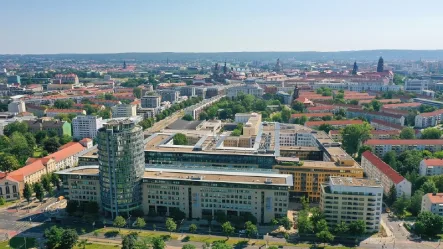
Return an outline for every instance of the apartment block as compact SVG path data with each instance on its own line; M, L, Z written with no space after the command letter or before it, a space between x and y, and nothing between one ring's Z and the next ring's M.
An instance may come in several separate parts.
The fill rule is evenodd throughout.
M397 197L405 196L409 198L411 197L411 191L412 186L410 182L393 169L370 151L365 151L362 155L361 164L367 176L372 179L376 179L380 181L383 187L384 193L388 194L392 186L395 186Z
M443 193L426 193L422 198L421 212L428 211L434 214L436 214L440 216L443 216Z
M376 130L383 130L387 131L392 130L396 130L400 131L405 127L403 127L400 125L392 123L377 119L372 119L370 122L371 126Z
M120 104L112 107L111 106L112 117L115 118L119 118L132 117L137 116L137 106L133 104Z
M36 120L29 120L25 121L28 125L30 131L34 133L36 133L40 131L53 132L54 132L59 136L67 135L72 136L72 128L70 123L69 122L57 120L53 118L45 117L43 117Z
M369 122L373 119L381 120L386 122L404 126L405 119L404 115L381 112L377 112L361 110L360 109L348 108L346 112L347 117L350 118L354 118L363 117L369 121Z
M141 98L141 107L144 108L159 108L161 104L161 96L155 95L146 95Z
M254 85L247 85L232 87L227 90L227 97L231 98L235 98L236 97L240 94L246 94L244 95L250 94L255 96L256 97L260 97L264 94L264 90L259 86L256 84L252 84Z
M407 79L404 86L404 91L411 92L419 94L423 94L421 93L425 90L428 90L429 82L430 84L429 80Z
M344 128L349 125L358 124L363 124L363 121L361 120L333 120L331 121L309 121L305 123L305 126L311 128L318 128L320 125L325 124L329 124L336 129L340 129Z
M422 176L428 176L439 175L443 174L443 160L441 159L423 159L420 163L419 170L419 174Z
M46 116L49 117L55 117L62 114L67 114L82 115L86 115L86 111L85 110L73 109L47 109L46 112Z
M370 137L373 139L393 139L398 138L401 132L400 130L371 130L370 133ZM329 135L333 140L337 141L341 141L342 139L341 130L331 130L329 131Z
M349 224L354 221L363 220L366 224L366 230L369 232L378 232L380 225L380 219L382 211L383 188L380 182L370 179L365 179L345 177L334 177L330 176L329 182L321 185L321 194L320 209L324 212L326 220L331 227L343 221Z
M173 103L177 102L180 95L180 92L175 90L162 90L159 92L161 96L161 100L164 101L170 101L168 102Z
M100 129L103 125L103 121L101 117L89 115L83 116L85 115L83 115L75 117L72 121L73 138L78 139L89 138L94 139L97 135L98 129Z
M424 128L436 126L440 124L441 124L443 116L443 109L442 109L431 112L425 113L421 113L415 116L415 127L420 128Z
M397 153L401 153L408 150L418 150L420 151L427 150L434 153L434 152L442 150L443 144L443 140L439 139L416 139L394 140L386 139L388 140L374 139L369 139L363 144L370 146L375 155L379 157L383 157L386 153L390 151L394 151Z

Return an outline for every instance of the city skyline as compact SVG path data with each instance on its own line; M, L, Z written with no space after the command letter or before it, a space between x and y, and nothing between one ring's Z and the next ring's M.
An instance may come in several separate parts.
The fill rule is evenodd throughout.
M387 49L443 49L439 42L443 36L433 29L443 23L443 19L438 11L443 6L442 2L431 0L421 5L411 1L379 1L363 2L356 5L354 1L329 2L320 0L307 2L302 5L294 1L281 0L276 2L256 1L226 1L216 4L204 1L195 1L184 3L176 0L152 2L87 1L63 2L50 0L43 3L30 1L4 2L0 13L0 19L4 24L0 46L0 54L46 54L69 53L112 53L135 52L230 52L253 51L337 51Z

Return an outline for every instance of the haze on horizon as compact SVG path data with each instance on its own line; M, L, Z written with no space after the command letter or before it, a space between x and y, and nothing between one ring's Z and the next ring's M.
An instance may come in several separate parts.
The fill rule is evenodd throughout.
M3 1L0 10L0 21L2 25L0 44L0 54L99 53L144 52L229 52L252 51L335 51L389 49L443 49L443 33L437 29L443 26L443 1L434 0L416 1L412 0L368 1L344 0L339 1L317 0L306 1L284 0L267 1L263 0L227 0L221 1L205 0L169 0L137 1L100 0L88 1L84 0L70 1L48 0L42 1L25 0L21 1Z

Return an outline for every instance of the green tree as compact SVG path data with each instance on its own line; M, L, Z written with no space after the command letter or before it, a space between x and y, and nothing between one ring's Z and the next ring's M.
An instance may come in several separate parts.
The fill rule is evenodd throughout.
M389 165L394 169L396 169L398 168L397 163L397 156L396 152L391 150L386 153L385 154L383 157L383 161Z
M188 121L192 121L193 119L192 115L188 114L187 114L183 116L182 119Z
M64 231L64 229L62 228L58 228L57 226L53 226L44 231L44 236L46 240L45 244L48 249L57 249L61 243L62 242L62 238Z
M152 240L152 249L163 249L167 246L166 245L164 241L161 237L154 237Z
M241 130L235 129L231 132L231 136L241 136L242 132Z
M45 191L50 192L52 190L51 186L50 175L46 174L44 175L42 175L41 180L42 181L40 181Z
M232 249L232 246L225 243L221 241L218 241L214 242L211 248L212 249Z
M428 179L422 186L421 189L425 194L428 193L437 193L438 191L438 190L435 183L432 179Z
M50 176L50 180L53 185L57 187L58 190L60 187L60 180L58 175L53 173L51 173Z
M48 136L48 133L45 131L37 131L39 132L35 133L35 137L36 141L37 144L42 145L44 141Z
M41 202L43 201L44 195L44 189L41 184L37 182L33 186L33 190L35 193L37 199Z
M318 223L313 223L314 225L314 232L317 233L321 232L322 231L328 231L328 225L325 219L322 219L317 222Z
M334 236L327 230L322 230L324 231L321 231L317 233L316 232L316 237L319 239L325 244L328 242L332 242L334 240Z
M77 243L78 237L79 237L75 229L65 229L63 232L60 243L60 248L67 249L72 249Z
M406 128L403 128L400 134L400 139L415 139L415 132L413 128L409 127L404 127Z
M119 228L119 231L122 227L126 226L126 221L122 216L118 216L114 219L113 224L114 226Z
M84 249L85 249L88 242L88 240L86 239L81 239L77 244L78 247Z
M349 228L347 224L345 224L347 223L343 221L339 223L335 226L334 232L339 235L344 235L348 233L349 232Z
M349 232L353 235L363 235L366 231L366 226L365 221L361 220L356 220L358 221L352 221L349 226Z
M229 236L233 234L235 230L235 229L228 220L227 222L223 223L222 226L222 230L225 235L226 235L228 240L229 240Z
M186 214L178 208L171 208L170 211L170 217L174 219L173 220L177 223L180 222L184 219L186 218Z
M271 221L271 223L274 227L278 225L279 223L279 221L275 218L274 217Z
M0 197L0 206L4 205L6 202L5 198L4 197Z
M72 215L76 212L79 205L78 201L74 200L68 200L67 203L65 211L70 215Z
M292 110L293 109L296 111L303 112L304 108L305 108L304 104L298 101L295 101L292 106Z
M135 225L137 227L140 229L144 228L146 226L146 222L145 221L142 217L138 217L136 220Z
M286 230L290 230L292 226L292 222L290 221L288 217L284 216L286 217L282 217L279 221L279 222L285 229Z
M194 245L190 244L186 244L182 246L182 249L196 249L196 247Z
M283 107L282 111L281 112L281 117L283 122L285 123L289 123L290 117L291 119L291 110L288 108L287 107Z
M56 137L52 137L44 141L43 146L44 149L50 153L52 153L56 152L61 145L59 142L59 139Z
M381 107L382 107L382 103L379 101L374 99L374 101L373 99L370 103L374 110L375 111L380 111Z
M403 196L399 198L393 203L394 213L400 218L404 218L406 214L406 210L409 208L410 204L410 200L408 199L403 195Z
M167 218L165 224L165 225L167 229L170 233L171 235L172 233L172 232L176 230L177 226L177 225L173 219L171 218Z
M258 233L258 229L257 229L256 225L255 225L250 221L248 221L245 223L246 233L248 237L249 238L250 238Z
M54 107L58 109L71 109L74 103L74 101L70 99L66 100L56 100L54 103Z
M440 129L436 128L427 128L422 131L421 139L440 139L442 134L442 131Z
M132 233L123 237L122 244L122 249L136 249L136 243L138 236L136 233Z
M3 134L9 137L15 132L17 132L21 134L25 134L28 130L28 125L26 122L22 122L16 121L12 123L10 123L4 127Z
M195 224L191 224L189 227L189 232L191 233L195 233L197 230L197 225Z
M61 136L59 140L59 143L62 145L66 144L73 141L72 137L69 135L65 134Z
M329 133L330 130L334 130L334 127L330 124L325 123L321 124L318 128L318 129L327 133Z
M366 151L371 151L372 153L372 147L371 147L367 145L363 145L359 148L358 153L358 160L361 160L362 154Z
M185 135L181 133L178 133L174 135L173 140L173 144L176 145L187 145L188 143L186 135Z
M391 185L390 189L386 197L386 202L389 204L387 205L392 205L397 199L397 191L395 185L393 185L395 184Z
M26 140L28 145L31 149L35 149L36 145L37 147L36 140L33 134L29 132L28 132L24 134L24 136Z
M297 219L297 226L300 234L309 234L313 233L314 229L314 227L313 222L309 219L308 214L309 213L305 210L299 212L299 215Z
M300 199L300 201L302 205L303 210L309 210L309 198L305 196L302 196Z
M8 173L19 168L20 166L19 162L17 161L16 157L13 156L9 154L0 153L0 171Z
M140 99L142 96L142 89L137 87L135 88L133 88L133 94L136 98Z
M203 111L203 113L202 111L199 115L199 120L207 120L208 118L208 114L207 113Z
M436 214L434 214L428 211L422 211L418 216L415 225L415 232L420 235L425 235L431 237L433 237L441 232L443 228L443 217L440 216Z
M356 124L347 126L342 130L341 134L343 139L342 140L343 146L347 153L353 156L356 152L357 153L363 142L370 138L370 132L372 128L368 123L364 123L362 124Z
M33 191L31 187L28 183L25 183L23 191L23 196L28 202L28 204L31 200L31 196L32 198Z
M409 211L410 211L412 215L416 216L420 213L421 209L422 202L422 198L424 194L425 193L421 190L418 190L414 192L410 199Z

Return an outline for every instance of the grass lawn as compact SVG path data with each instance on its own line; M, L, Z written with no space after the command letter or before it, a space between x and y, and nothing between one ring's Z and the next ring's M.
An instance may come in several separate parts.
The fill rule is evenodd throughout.
M9 249L13 248L16 249L20 248L25 249L32 248L37 247L35 238L26 238L26 248L24 246L25 242L23 237L13 237L11 240L3 242L0 243L0 249Z
M33 157L35 158L39 158L41 155L43 151L44 150L40 147L39 147L35 149L33 153Z
M168 232L154 231L146 231L144 230L140 232L140 230L132 229L121 229L119 232L119 229L115 228L103 228L101 229L95 230L102 234L111 233L115 232L115 234L124 235L126 235L133 232L137 232L139 237L147 237L145 238L160 236L168 236L169 238L169 234ZM170 237L170 239L176 240L178 239L178 235L174 234L173 233Z
M112 245L98 244L88 243L85 248L88 249L113 249L120 248L120 246L118 245ZM76 246L75 245L74 249L83 249L83 248Z
M16 203L20 201L21 200L15 200L11 201L8 201L4 203L6 204L0 205L0 208L3 208L15 205Z

